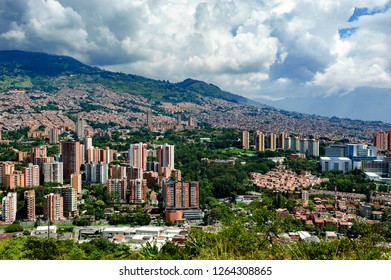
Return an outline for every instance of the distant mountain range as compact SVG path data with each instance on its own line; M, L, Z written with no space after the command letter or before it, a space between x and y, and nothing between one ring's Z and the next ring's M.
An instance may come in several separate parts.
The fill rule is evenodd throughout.
M125 92L137 95L141 95L151 101L168 101L170 102L195 101L194 95L217 98L237 103L257 105L255 101L222 90L214 85L191 79L187 79L179 83L171 83L164 81L150 79L136 75L112 72L103 70L99 68L86 65L71 57L54 55L43 53L30 52L15 50L0 51L0 91L5 91L15 89L28 89L42 90L48 92L54 92L64 86L75 86L75 83L84 84L100 84L113 91Z
M256 101L277 108L309 114L315 114L330 117L337 116L335 117L363 120L378 120L391 123L391 115L390 111L391 105L391 89L372 88L370 89L363 87L361 87L346 95L342 96L315 97L303 98L289 98L273 101L260 98L254 100Z
M375 110L384 108L391 103L385 92L378 92L383 99L380 103L372 95L370 99L365 98L365 90L354 95L335 98L283 100L276 102L261 99L256 101L225 91L214 85L189 78L177 84L162 80L154 80L136 75L112 72L86 65L71 57L13 50L0 52L0 118L0 122L10 126L21 121L21 114L27 118L44 110L63 113L70 117L82 115L97 127L101 125L118 127L132 127L142 125L147 111L151 109L161 125L175 121L179 111L185 119L191 116L199 122L215 127L257 130L276 133L287 131L295 135L304 134L318 136L349 138L363 137L369 139L374 131L391 129L391 125L376 121L354 121L349 118L364 119L366 110ZM348 118L327 118L318 115L334 116L339 111L363 113L353 116L348 114L339 116ZM14 95L11 90L27 90L24 94ZM13 101L7 101L10 93ZM310 115L297 112L306 112Z

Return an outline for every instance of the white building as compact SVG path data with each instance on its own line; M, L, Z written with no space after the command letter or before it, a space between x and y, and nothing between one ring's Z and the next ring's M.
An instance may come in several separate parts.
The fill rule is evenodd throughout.
M11 192L13 193L8 193L2 200L2 220L7 224L11 224L16 220L17 202L17 193L15 192Z
M321 169L322 167L322 172L327 171L333 170L337 170L345 172L353 170L352 169L352 160L346 157L321 157L320 159Z
M44 163L44 181L47 182L53 182L63 184L63 162L47 162L49 163Z

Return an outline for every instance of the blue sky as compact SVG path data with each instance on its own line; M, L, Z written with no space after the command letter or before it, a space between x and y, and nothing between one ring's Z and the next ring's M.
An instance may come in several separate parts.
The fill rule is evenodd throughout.
M0 5L0 48L39 51L72 56L88 64L111 70L141 75L152 78L179 82L189 77L215 84L225 90L251 98L261 97L271 99L312 96L346 95L358 88L374 88L391 89L391 41L389 31L391 24L390 0L348 0L334 1L322 0L317 1L303 0L210 0L206 1L192 0L133 0L92 0L88 1L72 0L1 0Z

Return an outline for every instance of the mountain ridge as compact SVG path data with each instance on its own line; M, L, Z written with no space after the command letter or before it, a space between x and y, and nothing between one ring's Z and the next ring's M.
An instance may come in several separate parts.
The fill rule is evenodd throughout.
M175 126L179 114L185 119L191 117L199 123L214 127L247 130L258 130L277 133L287 131L294 135L311 135L316 137L339 138L350 138L356 142L357 138L369 139L374 131L391 129L391 125L376 121L367 121L323 117L318 115L312 115L277 109L225 91L214 85L189 78L177 83L150 79L132 74L117 73L86 65L70 57L19 51L0 51L0 112L7 112L0 119L0 125L8 126L23 125L24 118L37 126L43 125L45 121L38 117L45 110L49 112L54 120L59 111L71 117L82 116L96 127L114 128L145 126L146 111L152 109L156 125L160 129ZM23 88L26 92L11 94L6 92ZM31 116L36 119L31 121Z

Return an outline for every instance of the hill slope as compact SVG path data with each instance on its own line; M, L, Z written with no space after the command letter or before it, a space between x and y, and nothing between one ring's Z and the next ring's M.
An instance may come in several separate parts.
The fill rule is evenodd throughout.
M27 52L15 50L9 51L0 51L0 91L6 91L12 89L33 89L54 92L64 87L73 86L80 84L100 84L110 90L124 92L142 96L152 101L161 101L163 100L172 102L195 101L195 95L222 99L240 103L252 102L246 98L225 92L216 86L200 81L189 79L179 83L172 83L154 80L135 75L106 71L95 67L91 67L84 64L71 57L53 55L42 53Z
M88 66L70 57L18 51L0 51L0 124L6 129L28 125L32 127L47 126L71 126L75 124L68 118L75 119L76 116L83 116L93 127L109 129L138 127L146 124L146 112L152 108L155 128L163 130L176 127L178 114L182 116L182 120L192 117L198 124L204 124L212 127L240 129L279 133L284 131L294 135L308 135L333 139L348 138L355 142L357 138L370 139L374 131L391 130L391 125L378 122L353 121L349 119L329 118L275 109L222 90L214 85L191 79L178 83L172 83L150 79L135 75L116 73ZM17 89L27 91L8 91Z

